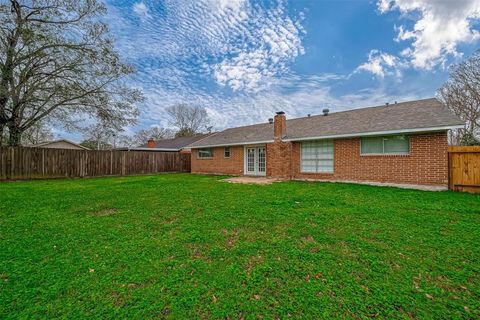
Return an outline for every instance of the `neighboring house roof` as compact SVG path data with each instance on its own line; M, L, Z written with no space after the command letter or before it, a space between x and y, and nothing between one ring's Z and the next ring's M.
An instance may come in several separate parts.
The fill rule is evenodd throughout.
M292 141L320 139L402 133L437 131L463 127L464 123L450 112L447 108L436 99L427 99L351 110L331 113L326 116L322 115L292 119L286 121L286 136L282 139L286 141ZM254 125L228 129L191 144L190 148L249 144L273 142L273 124L263 123Z
M156 145L155 148L148 147L147 143L138 147L130 148L130 150L145 150L168 151L179 151L185 148L189 145L213 134L209 133L207 134L198 134L194 136L182 137L172 139L168 139L155 141Z
M28 145L28 147L48 147L52 145L63 143L65 143L77 148L86 150L90 150L90 149L74 142L66 139L59 139L57 140L49 141L37 144L32 145Z

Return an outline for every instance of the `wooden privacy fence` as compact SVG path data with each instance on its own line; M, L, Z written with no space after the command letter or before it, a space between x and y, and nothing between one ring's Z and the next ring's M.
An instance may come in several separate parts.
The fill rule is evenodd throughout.
M120 176L125 175L148 174L167 172L190 172L190 155L173 152L127 151L104 151L61 149L21 147L0 147L0 180L15 179L36 179L70 177Z
M449 189L456 191L462 191L476 193L480 193L480 146L452 146L448 148L449 156Z

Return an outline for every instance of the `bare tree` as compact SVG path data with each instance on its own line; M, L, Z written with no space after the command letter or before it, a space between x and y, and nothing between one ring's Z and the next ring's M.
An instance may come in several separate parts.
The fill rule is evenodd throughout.
M105 5L94 0L1 0L0 9L0 136L8 128L8 145L20 145L22 134L38 122L46 118L60 120L63 125L75 127L79 119L93 117L118 128L135 122L138 115L135 103L142 100L142 93L125 85L125 77L134 71L132 67L121 62L113 47L113 41L108 31L107 25L101 21L101 17L106 11Z
M43 121L37 122L26 130L24 132L22 136L22 144L27 145L31 145L40 143L50 141L54 139L54 135L51 128L48 124Z
M109 150L116 147L116 144L122 132L114 127L112 127L105 123L97 123L85 128L84 133L84 140L80 144L87 147L91 149L100 150Z
M175 136L178 137L187 136L191 136L201 132L201 128L206 128L210 122L205 108L200 107L196 106L192 106L185 104L177 104L170 107L166 110L170 118L170 124L178 129Z
M439 99L451 110L459 117L466 122L466 127L453 135L456 143L463 144L479 144L480 128L480 50L478 50L468 59L451 68L449 78L437 92Z
M151 127L146 129L142 129L137 132L132 136L123 136L121 140L121 144L125 147L137 147L142 145L146 143L149 139L153 139L157 141L165 139L173 138L175 134L173 130L156 126Z

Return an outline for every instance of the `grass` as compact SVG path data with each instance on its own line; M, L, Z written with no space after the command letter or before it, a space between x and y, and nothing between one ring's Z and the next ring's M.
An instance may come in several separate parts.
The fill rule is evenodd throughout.
M170 174L155 176L0 183L0 318L173 318L227 318L231 319L282 318L480 318L480 196L448 192L437 193L347 184L287 182L264 186L231 184L220 181L221 177Z

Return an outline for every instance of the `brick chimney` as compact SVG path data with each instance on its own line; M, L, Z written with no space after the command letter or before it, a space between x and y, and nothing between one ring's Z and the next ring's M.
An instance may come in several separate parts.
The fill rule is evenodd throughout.
M156 143L154 139L152 138L150 138L147 142L147 147L150 148L154 148L156 147Z
M282 111L278 111L280 112L276 112L276 114L274 118L274 140L282 140L283 136L284 138L286 134L286 117L284 112Z

